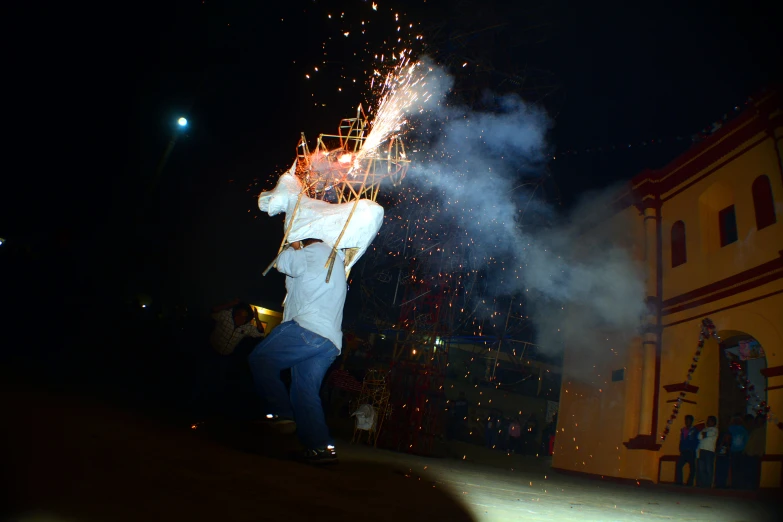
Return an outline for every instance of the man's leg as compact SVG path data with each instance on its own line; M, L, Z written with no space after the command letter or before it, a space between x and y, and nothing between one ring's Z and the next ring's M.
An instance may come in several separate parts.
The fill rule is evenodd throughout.
M693 486L696 475L696 458L695 451L691 450L687 450L685 453L689 467L689 473L687 483L688 486Z
M338 355L338 351L332 342L325 338L303 329L309 350L313 354L308 358L292 366L291 402L300 440L307 449L321 449L333 444L325 418L320 395L320 390L325 374Z
M731 476L731 480L730 484L732 489L740 489L743 485L743 471L741 464L741 457L743 455L739 452L733 452L730 454L731 462L731 468L730 472Z
M257 393L261 399L266 409L264 415L276 415L282 418L294 419L294 413L288 391L281 378L281 371L288 368L292 368L299 363L315 355L317 351L310 348L303 340L302 332L308 332L293 321L287 321L275 328L253 351L248 359Z
M708 451L701 451L705 462L705 466L704 481L702 487L708 488L712 488L714 475L715 456L714 452Z
M715 488L726 488L727 480L730 458L726 455L716 457L715 462Z
M675 470L675 483L679 485L683 485L683 469L687 461L684 453L681 453L676 463Z
M703 469L704 463L700 455L696 460L696 470L697 468L696 477L696 481L695 483L696 487L701 487L703 482L703 477L704 471Z

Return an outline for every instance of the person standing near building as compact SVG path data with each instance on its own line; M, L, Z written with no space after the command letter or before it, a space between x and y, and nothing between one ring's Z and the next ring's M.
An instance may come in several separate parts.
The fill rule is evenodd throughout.
M680 433L680 441L679 446L680 456L676 464L675 473L675 483L679 485L683 485L683 469L686 463L689 467L689 473L687 482L687 486L693 486L696 470L695 452L699 444L697 437L698 431L693 425L694 419L693 415L686 415L684 420L685 424Z
M698 471L697 486L705 488L711 488L713 484L716 445L718 437L717 420L716 416L709 416L705 428L699 435L699 440L697 462Z
M496 438L497 434L497 429L496 424L494 418L490 415L486 421L485 430L485 446L490 449L494 448Z
M509 424L509 444L511 452L516 453L521 451L521 447L520 443L521 439L521 427L518 417L514 417Z
M498 418L499 427L498 444L499 449L508 452L509 450L509 432L510 418L503 416Z
M732 436L728 431L720 435L719 441L716 447L715 482L715 488L726 488L728 482L728 478L730 467L730 451L732 440Z
M343 255L338 252L330 278L327 283L327 265L332 248L316 238L294 242L281 253L276 262L277 270L286 275L287 302L284 309L283 320L251 353L249 360L257 392L266 406L262 423L270 424L283 433L297 431L299 439L306 448L303 458L306 462L317 464L337 462L337 454L326 423L319 392L325 373L341 352L343 311L347 290ZM290 395L281 378L281 371L291 368Z
M535 413L531 413L526 421L523 435L525 439L525 454L534 454L538 453L536 449L537 447L536 439L538 424Z
M552 419L546 426L542 433L542 453L546 454L551 456L553 454L554 440L556 434L557 428L557 412L552 417Z
M732 418L729 430L732 438L730 451L731 487L737 489L746 487L746 478L747 472L744 452L748 439L748 432L743 423L743 419L740 415L736 415Z

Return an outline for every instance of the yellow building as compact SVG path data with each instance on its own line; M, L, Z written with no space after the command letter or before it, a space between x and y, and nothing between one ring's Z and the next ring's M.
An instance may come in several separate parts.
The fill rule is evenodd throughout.
M640 481L673 482L680 432L686 414L693 415L698 423L715 414L722 430L734 413L747 413L756 399L768 403L771 417L766 425L766 448L761 465L761 487L781 487L783 480L783 406L783 152L783 115L779 90L757 96L747 110L661 170L643 172L632 180L613 219L634 224L638 241L634 247L647 269L647 294L650 313L644 333L629 346L615 347L620 356L598 363L592 379L576 378L584 367L576 346L566 351L553 468ZM749 401L737 382L725 352L740 354L750 356L741 362L743 378L755 385ZM715 323L721 342L707 340L700 355L695 358L701 322L706 317ZM694 368L689 384L687 375Z
M256 313L257 312L259 318L264 328L265 334L269 334L272 330L281 323L283 315L281 312L255 305L250 305Z

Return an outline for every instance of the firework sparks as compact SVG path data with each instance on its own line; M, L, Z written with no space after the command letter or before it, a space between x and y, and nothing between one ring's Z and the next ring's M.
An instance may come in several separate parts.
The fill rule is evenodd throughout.
M368 127L363 127L350 147L327 141L324 149L312 151L308 166L320 181L313 183L316 197L332 202L341 189L348 199L369 170L372 174L366 182L368 187L384 176L395 184L404 174L408 160L403 147L394 160L393 144L416 126L426 134L439 135L443 140L437 144L410 142L418 171L416 183L399 186L392 192L383 195L384 206L395 210L388 213L381 235L363 262L375 265L381 279L409 286L414 297L425 292L416 285L449 285L455 297L447 305L456 314L448 329L485 336L488 329L498 327L497 295L519 284L527 265L509 256L508 245L499 239L498 231L507 231L525 212L499 215L494 206L480 201L474 194L512 193L512 188L503 183L503 164L510 163L505 154L487 161L474 161L468 152L480 144L486 146L494 134L464 132L464 142L458 143L453 135L471 126L467 119L462 128L427 114L436 104L444 106L442 69L419 59L424 40L419 23L411 23L408 14L374 3L343 14L321 12L322 20L328 19L335 36L324 41L322 61L308 64L302 72L312 89L313 103L320 107L319 92L333 92L334 88L360 98L370 117ZM358 68L348 69L331 59L333 44L338 41L350 42ZM414 309L409 319L415 323L428 296L405 305ZM520 302L514 315L527 318L524 304ZM334 78L339 73L340 84L326 86L320 83ZM367 167L376 163L383 166L376 174ZM448 178L436 175L445 169L449 174ZM406 302L409 297L400 295L397 303ZM470 63L455 64L468 71ZM402 174L388 175L398 168Z
M404 132L409 116L417 107L429 100L431 95L427 90L426 76L432 69L425 66L419 61L413 61L410 56L404 51L400 55L400 62L387 76L381 89L380 100L375 111L375 117L372 123L372 128L359 153L360 158L365 156L374 154L380 146L391 138Z

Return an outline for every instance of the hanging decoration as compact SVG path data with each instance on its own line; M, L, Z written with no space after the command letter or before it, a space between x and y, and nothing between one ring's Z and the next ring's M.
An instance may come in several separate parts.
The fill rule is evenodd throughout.
M692 363L687 373L685 384L690 384L693 374L697 367L706 339L710 337L715 338L717 342L720 342L720 338L717 334L715 326L713 322L708 318L704 318L701 323L701 330L699 335L697 348L692 359ZM673 408L672 412L660 437L663 443L670 431L672 425L677 417L683 400L687 392L681 391Z
M771 409L766 401L761 400L757 392L754 384L752 383L743 369L739 357L729 352L725 352L729 362L729 366L741 390L745 390L745 401L753 401L753 407L756 411L756 415L763 415L776 424L779 429L783 429L783 422L775 414L771 413Z
M767 403L759 398L754 386L749 380L736 356L730 352L726 352L732 372L738 382L740 388L746 390L745 400L754 399L758 408L757 414L766 416L776 424L778 428L783 430L783 422L775 415L770 412L770 408ZM721 340L714 324L710 318L704 318L701 323L701 327L697 347L687 374L685 384L690 384L700 358L706 339L712 336L719 344ZM679 413L686 392L681 391L673 408L672 412L660 437L662 443L666 438Z
M741 360L749 360L753 359L764 358L766 355L760 344L754 340L748 341L740 341L738 347L739 355Z

